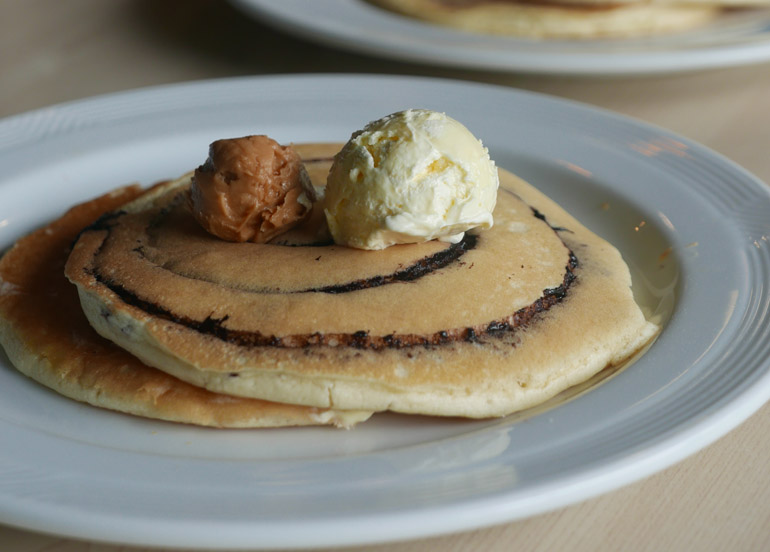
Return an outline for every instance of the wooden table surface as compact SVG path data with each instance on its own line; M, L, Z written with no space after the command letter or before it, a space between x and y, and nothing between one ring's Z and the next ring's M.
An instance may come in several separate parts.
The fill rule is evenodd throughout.
M226 2L198 0L3 0L0 4L0 117L75 99L144 86L226 76L310 72L378 73L439 76L506 85L594 104L662 126L700 142L740 164L766 182L770 182L770 64L684 74L630 78L602 78L520 75L447 69L360 56L297 40L245 17ZM722 551L770 551L770 405L766 405L737 429L700 452L659 474L597 498L532 518L487 529L417 541L352 548L374 552L407 552L602 550L647 551L675 550ZM65 552L140 550L132 547L81 542L0 525L0 551Z

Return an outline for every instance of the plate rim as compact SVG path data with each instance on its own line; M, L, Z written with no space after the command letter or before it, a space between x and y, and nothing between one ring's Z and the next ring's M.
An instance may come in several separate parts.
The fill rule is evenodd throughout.
M770 60L770 31L764 38L738 43L677 49L663 48L659 50L603 53L580 51L581 41L552 41L566 44L561 52L556 53L529 48L519 51L524 45L531 46L538 41L478 35L441 27L395 14L386 13L380 21L389 34L381 32L362 33L357 26L342 29L303 15L295 4L308 0L294 0L278 3L267 0L228 0L241 11L264 23L289 34L344 50L362 52L373 56L473 70L593 76L638 76L716 69L760 63ZM337 18L342 17L351 10L376 10L375 6L360 6L361 0L334 0ZM422 50L402 40L391 37L399 31L407 35L415 33L424 38ZM454 45L456 41L472 40L482 41L479 50ZM628 41L606 41L610 46L628 44ZM440 40L433 39L433 34L440 36ZM655 40L655 36L644 40Z

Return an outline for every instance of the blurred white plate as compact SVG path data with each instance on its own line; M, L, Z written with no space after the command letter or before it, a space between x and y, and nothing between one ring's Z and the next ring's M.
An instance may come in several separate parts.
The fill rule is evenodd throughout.
M125 416L67 400L18 374L0 352L0 523L83 538L144 545L232 548L331 546L411 538L469 529L529 516L578 501L649 475L700 449L742 422L770 396L770 242L770 192L761 182L713 152L663 130L582 105L503 88L441 80L386 77L294 76L211 81L128 92L49 108L0 121L0 250L74 203L133 180L147 184L185 172L205 159L209 142L222 137L264 132L282 142L342 141L368 121L397 110L417 106L448 112L484 140L496 162L529 180L618 247L632 267L635 291L644 308L664 318L665 330L644 357L591 390L551 408L498 420L469 422L382 414L350 431L316 428L256 431L204 429Z
M385 11L359 0L231 0L246 13L304 39L313 40L360 53L418 62L474 69L539 73L609 75L658 73L723 67L755 63L770 60L770 9L759 9L726 13L712 24L694 31L637 39L613 40L528 40L469 33L423 22Z

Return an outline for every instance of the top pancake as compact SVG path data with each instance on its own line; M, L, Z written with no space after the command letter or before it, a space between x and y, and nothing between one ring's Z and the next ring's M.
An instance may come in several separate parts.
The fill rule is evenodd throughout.
M383 251L362 251L324 243L293 245L227 243L208 235L195 224L184 203L190 176L172 182L97 223L81 235L67 264L66 275L78 286L84 311L95 329L148 363L189 382L218 392L310 406L479 417L501 415L536 404L632 354L650 340L658 328L646 321L633 300L628 270L616 250L586 229L536 190L503 170L494 227L454 245L439 242L391 247ZM301 146L311 177L325 174L330 163L329 146Z

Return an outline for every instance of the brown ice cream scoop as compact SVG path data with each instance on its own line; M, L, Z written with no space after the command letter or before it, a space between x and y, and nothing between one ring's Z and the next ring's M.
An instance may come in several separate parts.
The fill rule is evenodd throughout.
M309 215L316 195L300 157L291 146L283 146L267 136L257 135L238 138L217 140L210 145L209 156L205 163L195 170L190 191L189 201L193 214L200 224L210 233L225 240L239 242L249 241L263 243L295 226Z

